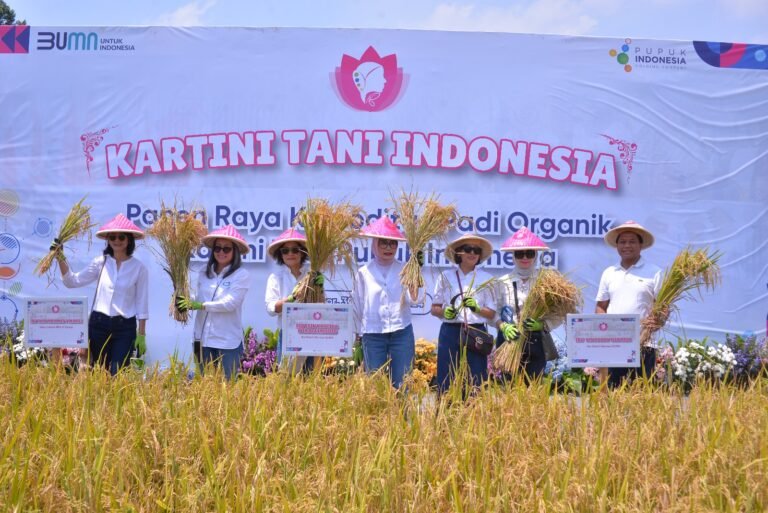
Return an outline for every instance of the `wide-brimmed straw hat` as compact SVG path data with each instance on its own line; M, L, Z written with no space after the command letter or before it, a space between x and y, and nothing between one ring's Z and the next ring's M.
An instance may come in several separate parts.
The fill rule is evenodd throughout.
M401 241L405 241L406 239L392 220L388 217L382 216L360 230L360 235L366 237L381 239L385 239Z
M102 226L96 233L97 238L107 239L110 233L131 233L137 241L144 238L144 233L141 229L122 214L119 214L110 221Z
M234 226L230 225L225 226L213 231L204 236L202 239L203 244L209 248L213 248L216 239L223 239L230 240L240 250L241 254L247 254L250 249L244 238L240 234Z
M271 242L267 249L268 253L272 258L276 258L276 253L283 244L289 242L296 242L306 247L306 236L295 228L291 227L282 233Z
M522 227L502 243L500 250L505 252L509 252L521 250L546 250L550 248L535 234L526 227Z
M655 240L653 235L645 228L635 221L629 220L620 225L613 228L605 234L604 239L607 244L612 247L617 247L617 241L622 232L632 232L640 235L641 241L641 249L645 249L651 247L654 243Z
M475 234L465 234L448 243L445 252L446 257L451 261L455 263L456 250L460 247L466 245L474 245L479 246L482 250L479 260L479 263L491 256L492 252L492 245L487 239Z

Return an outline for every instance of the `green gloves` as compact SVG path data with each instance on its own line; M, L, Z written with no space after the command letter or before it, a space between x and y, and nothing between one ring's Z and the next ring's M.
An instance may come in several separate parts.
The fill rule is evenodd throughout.
M463 299L462 304L463 306L468 308L473 312L477 313L480 309L480 308L477 302L473 297L468 296Z
M137 357L141 358L146 352L147 347L146 346L146 334L136 334L135 345L137 353Z
M297 284L293 289L291 293L285 300L285 302L290 303L292 303L296 301L296 296L297 296L299 292L300 286Z
M535 332L543 330L544 326L543 322L537 319L532 318L528 318L524 321L523 325L526 330L530 332Z
M509 341L513 341L519 339L520 333L516 325L511 323L501 323L500 330L503 335L505 340Z
M313 281L314 285L319 286L323 286L324 284L324 277L322 273L318 273L316 277L315 277Z
M444 319L448 320L452 320L456 318L457 313L456 309L452 306L448 306L444 308L443 317Z
M423 267L425 260L423 251L418 251L416 254L416 259L418 263L419 267Z
M189 299L179 295L177 302L177 307L180 311L182 310L203 310L203 305L201 302L193 301Z

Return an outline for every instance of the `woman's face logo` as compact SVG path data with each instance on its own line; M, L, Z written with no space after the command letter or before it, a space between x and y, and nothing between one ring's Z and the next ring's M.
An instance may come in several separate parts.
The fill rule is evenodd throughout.
M373 47L369 47L359 59L343 54L341 65L336 68L332 82L332 86L344 103L357 110L372 112L384 110L395 103L400 97L404 89L404 75L401 68L397 68L397 58L395 54L380 57Z

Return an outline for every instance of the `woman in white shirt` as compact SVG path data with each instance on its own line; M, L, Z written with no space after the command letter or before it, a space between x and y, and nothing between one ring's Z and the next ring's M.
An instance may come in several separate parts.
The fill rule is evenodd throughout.
M249 274L242 266L241 254L248 254L250 248L234 226L228 225L206 235L203 239L203 244L212 250L205 271L199 273L194 300L179 298L178 307L198 311L195 316L194 337L201 342L202 352L202 367L211 363L222 366L226 379L231 380L235 378L239 369L243 346L242 305L250 284Z
M369 373L375 372L390 362L390 381L394 387L400 388L404 377L411 369L415 355L415 340L411 320L410 306L412 301L409 294L405 294L401 282L400 273L404 264L396 259L399 241L405 241L405 237L388 217L382 217L360 230L361 236L372 238L372 251L374 258L357 272L352 298L355 311L360 323L359 328L362 338L365 367Z
M130 355L135 346L140 357L146 350L146 322L148 318L148 272L143 263L133 256L136 245L135 241L144 237L143 231L123 215L119 214L98 230L95 236L108 241L103 254L95 259L82 271L75 273L71 271L61 251L57 252L59 265L64 285L69 288L86 286L96 281L97 287L89 320L89 351L91 364L104 366L114 375L129 362ZM58 240L54 240L51 249L62 246Z
M265 304L268 315L277 317L279 329L282 325L282 313L284 304L295 302L294 291L300 279L309 269L305 235L294 228L289 228L273 240L267 249L268 253L275 261L279 267L277 271L270 274L267 281L265 296ZM303 357L297 357L283 363L282 344L282 331L278 337L277 356L278 365L291 367L299 370L310 364L314 360Z
M460 362L462 350L460 342L460 330L463 323L487 332L486 323L495 317L495 307L490 286L477 290L480 286L493 279L486 271L476 269L477 264L491 257L492 251L491 243L486 239L476 235L466 234L448 244L445 253L448 259L458 264L458 270L442 272L437 280L431 314L443 320L438 339L437 378L438 394L444 393L451 385ZM487 356L466 350L466 357L470 383L477 388L487 377Z

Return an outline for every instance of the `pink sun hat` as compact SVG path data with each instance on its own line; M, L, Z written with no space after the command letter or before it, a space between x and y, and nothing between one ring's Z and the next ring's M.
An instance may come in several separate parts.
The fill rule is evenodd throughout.
M546 250L550 248L535 234L526 227L521 227L510 237L504 241L501 247L501 251L508 252L523 250Z
M117 214L112 220L105 224L96 232L96 236L102 239L107 239L109 234L114 233L131 233L137 241L144 238L144 233L141 229L122 214Z
M247 254L250 249L244 238L240 234L234 226L231 225L227 225L211 232L210 232L202 238L202 241L205 246L209 248L213 248L216 239L225 239L234 243L240 250L241 254Z
M632 220L629 220L613 228L606 233L603 240L611 247L617 247L617 238L624 232L632 232L638 234L641 240L641 249L645 249L651 247L654 243L654 236L645 228L638 223Z
M284 243L291 242L296 242L302 245L306 246L306 236L295 228L291 227L282 233L271 242L267 249L268 253L272 258L276 258L276 252Z
M385 239L401 241L406 241L405 237L390 218L385 216L383 216L360 229L360 235L366 237L381 239Z

